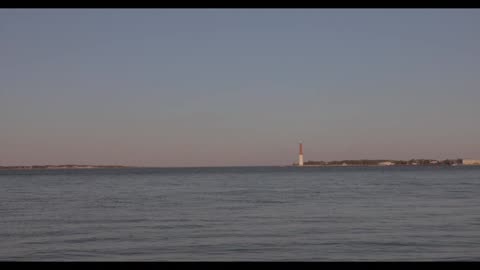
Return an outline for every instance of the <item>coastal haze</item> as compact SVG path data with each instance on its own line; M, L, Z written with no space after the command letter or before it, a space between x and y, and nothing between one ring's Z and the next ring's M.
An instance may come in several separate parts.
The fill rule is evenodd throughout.
M94 10L0 10L0 165L93 164L172 167L203 166L289 165L296 161L297 141L304 140L306 160L387 159L413 159L480 158L478 115L480 55L479 10L446 9L393 10L334 10L267 10L176 10L108 9Z

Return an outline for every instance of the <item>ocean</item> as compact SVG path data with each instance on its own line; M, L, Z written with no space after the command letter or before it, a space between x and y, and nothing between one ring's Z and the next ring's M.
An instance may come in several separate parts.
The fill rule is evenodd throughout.
M480 167L433 167L230 167L208 168L145 168L46 170L0 170L0 261L432 261L480 261Z

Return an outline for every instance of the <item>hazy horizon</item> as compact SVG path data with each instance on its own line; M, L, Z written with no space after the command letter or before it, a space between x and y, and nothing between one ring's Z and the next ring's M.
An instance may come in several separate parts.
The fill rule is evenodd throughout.
M211 166L290 165L297 160L298 140L304 143L304 160L395 159L427 158L431 159L480 158L478 117L480 113L480 75L480 31L480 11L468 9L240 9L97 9L5 9L0 11L0 165L86 164L164 167L200 167Z

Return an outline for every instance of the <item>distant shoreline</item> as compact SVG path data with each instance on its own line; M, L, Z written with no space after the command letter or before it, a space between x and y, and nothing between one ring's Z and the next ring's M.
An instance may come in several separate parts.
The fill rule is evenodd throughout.
M329 165L305 165L301 166L295 165L277 165L255 166L219 166L189 167L157 167L127 166L109 166L79 165L70 167L56 166L0 166L0 171L15 170L25 170L23 171L31 170L77 170L100 169L139 169L143 168L148 169L166 169L170 168L174 169L187 168L220 168L243 167L305 167L309 168L328 167L380 167L384 168L407 167L471 167L480 167L480 165L478 164L467 165L463 164L455 165L435 164L415 165L406 165L402 164L394 165L361 165L351 164L347 165L335 164Z
M458 166L469 166L480 165L480 160L476 159L469 159L458 158L454 159L447 159L443 160L431 159L421 159L399 160L371 159L349 160L319 161L315 161L311 160L301 163L301 166L308 167L336 166L378 166L382 167L395 166ZM292 166L298 166L300 167L299 163L293 163Z
M400 165L353 165L355 164L344 165L338 164L340 165L334 164L336 165L305 165L301 166L297 165L289 165L292 167L455 167L459 166L466 167L476 166L480 166L480 165L463 165L465 164L455 165L436 164L418 165L404 165L406 164Z
M72 170L79 169L107 169L128 168L137 168L133 166L113 165L33 165L31 166L0 166L0 170L45 170L72 169Z

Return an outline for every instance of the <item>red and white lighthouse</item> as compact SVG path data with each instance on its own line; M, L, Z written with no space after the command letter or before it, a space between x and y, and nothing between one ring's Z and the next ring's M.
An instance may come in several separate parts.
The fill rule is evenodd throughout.
M303 166L303 148L302 141L300 141L299 144L299 159L298 164L299 166Z

